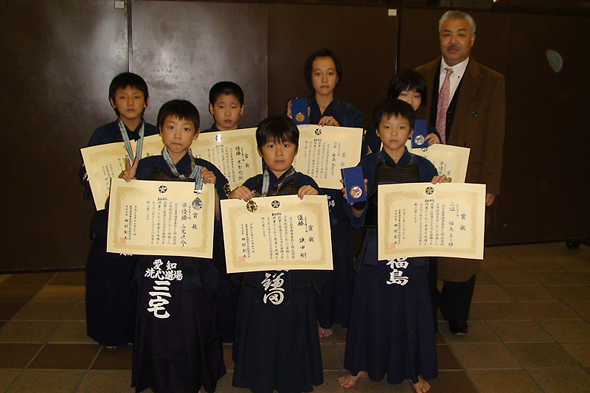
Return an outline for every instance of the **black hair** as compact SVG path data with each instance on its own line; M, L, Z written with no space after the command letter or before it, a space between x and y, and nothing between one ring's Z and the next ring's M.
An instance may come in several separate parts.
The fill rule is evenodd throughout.
M411 130L414 130L415 116L415 112L412 106L408 103L401 100L397 99L388 99L383 101L379 103L375 109L374 114L374 121L375 127L378 131L380 122L385 114L388 118L395 117L400 117L405 119L409 121Z
M288 142L295 144L298 148L299 140L299 130L294 122L290 119L284 116L270 116L260 122L256 131L257 148L260 149L269 141L274 141L279 143Z
M427 98L427 83L424 77L419 73L412 69L410 69L397 74L393 77L388 88L388 95L389 99L397 99L403 90L414 90L421 95L422 99L421 102L421 106L425 106Z
M158 128L162 127L167 117L171 116L179 118L181 120L191 121L194 125L196 132L200 126L200 116L196 107L190 102L186 100L176 99L166 102L160 109L157 118L157 124Z
M244 94L242 88L237 84L233 82L229 81L222 81L217 83L212 86L209 92L209 100L210 104L214 105L218 97L223 94L228 95L233 95L238 98L241 106L245 105L244 104Z
M331 57L335 64L338 80L339 83L342 79L343 73L342 66L339 60L333 52L328 49L324 48L311 54L307 59L304 68L304 77L306 82L308 86L312 91L314 90L312 81L313 63L316 58L327 57Z
M110 84L109 89L109 102L116 102L116 94L117 90L122 89L129 87L136 88L144 94L144 99L147 101L149 97L149 93L147 84L144 79L140 76L136 74L129 72L123 72L114 77ZM117 108L114 109L118 117L120 114Z

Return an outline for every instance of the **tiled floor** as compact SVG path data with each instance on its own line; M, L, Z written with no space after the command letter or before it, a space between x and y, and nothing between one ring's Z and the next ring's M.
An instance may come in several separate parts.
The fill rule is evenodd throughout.
M583 245L577 250L570 250L560 243L487 248L482 272L478 275L468 336L460 337L449 335L446 324L439 322L441 333L438 337L439 377L431 382L433 393L494 392L590 392L590 248ZM91 392L130 392L131 347L108 350L92 342L85 334L84 293L84 272L0 275L0 392L46 393ZM314 391L321 392L345 392L337 383L337 378L346 372L342 369L345 332L340 328L333 336L322 340L325 382ZM412 392L410 385L406 383L395 386L362 380L350 392ZM228 373L220 382L217 392L246 392L231 387L232 370L231 347L225 347Z

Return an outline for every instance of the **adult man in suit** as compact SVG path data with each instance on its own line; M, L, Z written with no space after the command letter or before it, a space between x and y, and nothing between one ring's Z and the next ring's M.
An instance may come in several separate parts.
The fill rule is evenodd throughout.
M491 206L500 192L503 144L505 128L505 92L503 75L480 64L469 56L474 43L476 26L472 17L460 11L448 11L439 20L439 36L442 56L431 62L415 69L424 76L428 84L428 91L432 92L430 102L430 124L435 125L441 136L441 143L471 148L466 182L486 184L486 206ZM431 288L436 296L443 316L449 323L449 330L454 334L466 334L468 329L467 321L475 284L475 275L480 269L481 261L460 259L438 258L438 278L445 281L440 296L436 287L436 259L432 265L434 272Z

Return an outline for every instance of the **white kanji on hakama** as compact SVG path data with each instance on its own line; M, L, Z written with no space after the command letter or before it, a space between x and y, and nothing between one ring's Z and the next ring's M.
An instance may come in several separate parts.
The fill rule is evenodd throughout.
M265 293L263 297L263 301L266 305L267 301L274 305L280 305L284 300L284 293L285 289L282 287L284 283L283 276L285 272L280 272L270 273L266 272L264 280L260 283L264 287Z
M409 262L407 262L407 258L394 258L396 259L391 259L387 261L387 265L391 267L392 271L390 273L390 278L386 283L389 285L395 284L403 286L409 282L409 277L404 275L405 269L409 266Z
M177 263L171 263L169 260L166 264L166 270L161 269L164 263L161 259L158 259L153 262L153 267L148 267L145 272L144 277L150 278L154 279L153 291L149 291L149 295L153 298L149 299L147 311L151 312L156 318L165 319L170 317L170 313L167 311L165 306L170 303L171 295L169 290L170 282L175 280L182 281L183 277L182 270L177 270Z

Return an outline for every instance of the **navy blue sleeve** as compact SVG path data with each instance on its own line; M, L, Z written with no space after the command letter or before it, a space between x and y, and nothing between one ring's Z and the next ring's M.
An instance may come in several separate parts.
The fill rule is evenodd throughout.
M341 124L342 126L349 127L353 127L364 128L364 117L362 113L357 108L350 104L346 104L346 110L347 114L345 124Z
M371 123L367 129L363 139L361 157L362 158L366 157L369 153L376 153L380 151L381 145L381 139L377 136L376 131L375 124Z
M201 159L195 159L195 163L204 167L215 173L216 179L215 187L217 191L220 200L228 198L225 192L225 185L229 183L227 178L223 174L216 166L208 161Z
M158 162L161 156L151 156L142 159L139 161L138 166L136 173L135 178L139 180L151 180L151 175L158 165Z
M416 156L418 166L420 175L420 182L431 182L434 176L438 175L437 169L435 167L430 161L425 158L420 156Z

